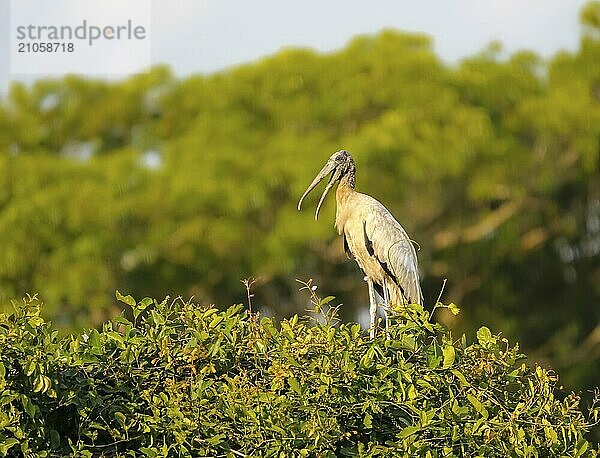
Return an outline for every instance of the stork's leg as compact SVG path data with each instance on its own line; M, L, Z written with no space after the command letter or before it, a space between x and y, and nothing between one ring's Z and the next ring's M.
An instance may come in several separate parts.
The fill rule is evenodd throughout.
M385 278L383 282L384 304L384 312L385 322L386 338L390 340L389 331L389 327L388 310L390 306L390 297L386 279Z
M372 340L375 336L376 326L377 304L376 300L374 287L373 282L371 278L367 278L368 288L369 292L370 308L370 336Z

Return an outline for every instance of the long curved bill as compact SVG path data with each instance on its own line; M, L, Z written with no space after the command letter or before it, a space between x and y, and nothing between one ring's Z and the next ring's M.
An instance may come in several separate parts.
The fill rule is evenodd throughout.
M301 197L298 203L298 210L300 210L303 201L308 194L330 173L335 169L335 163L328 161L325 165L317 175ZM315 219L318 219L319 212L322 205L327 194L333 185L334 184L333 175L332 174L318 204L315 215Z
M334 183L334 175L336 174L332 174L326 186L317 206L315 216L315 220L318 220L320 209L324 201L326 196L332 187Z

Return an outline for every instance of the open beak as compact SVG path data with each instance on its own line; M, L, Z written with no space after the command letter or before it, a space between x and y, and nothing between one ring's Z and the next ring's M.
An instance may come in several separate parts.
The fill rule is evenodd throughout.
M328 161L311 183L304 193L300 199L298 203L298 210L300 210L303 201L306 196L330 173L336 170L335 162L331 161ZM334 184L337 178L338 174L334 172L331 176L325 189L321 197L316 209L315 218L317 221L319 213L321 207L327 194Z

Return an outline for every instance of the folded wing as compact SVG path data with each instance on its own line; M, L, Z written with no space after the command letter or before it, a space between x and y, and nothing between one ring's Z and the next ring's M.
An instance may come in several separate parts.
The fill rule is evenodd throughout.
M375 257L394 285L398 287L404 299L411 303L423 304L423 298L420 286L416 251L412 242L404 229L381 203L373 199L373 203L365 214L363 226L364 230L365 242L369 254Z

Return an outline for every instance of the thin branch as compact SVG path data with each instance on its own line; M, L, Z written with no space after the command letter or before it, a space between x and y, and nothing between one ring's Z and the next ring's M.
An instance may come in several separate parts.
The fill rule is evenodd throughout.
M251 293L251 289L254 284L256 283L257 279L253 278L248 278L241 281L244 285L246 289L247 295L247 299L248 303L249 313L252 314L252 298L255 295Z
M443 283L440 291L436 301L433 308L431 312L431 316L432 318L434 313L438 307L438 304L440 304L440 300L445 288L447 281L446 277L443 281Z
M436 301L436 306L440 301L441 297L444 291L447 281L446 277L443 281L443 283L439 294Z

